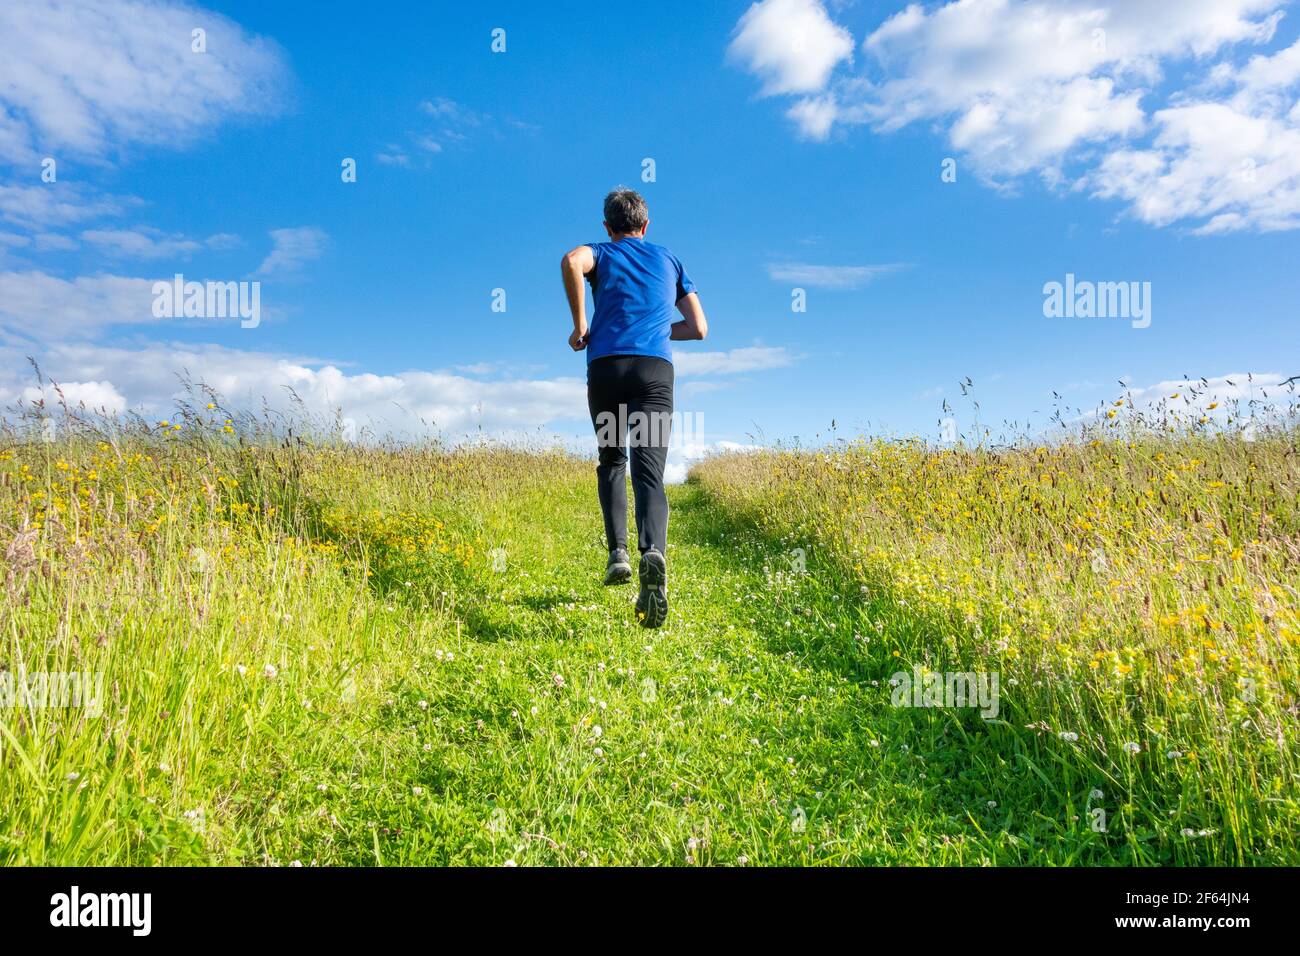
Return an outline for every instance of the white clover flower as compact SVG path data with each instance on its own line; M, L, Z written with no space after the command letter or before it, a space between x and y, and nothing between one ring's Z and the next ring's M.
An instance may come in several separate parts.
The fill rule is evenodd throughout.
M1068 732L1062 731L1058 735L1063 741L1070 742L1077 742L1078 738L1078 734L1075 732Z
M1171 750L1167 752L1166 757L1171 760L1180 758L1184 755L1181 751L1175 750Z
M263 667L263 677L269 680L275 679L278 675L278 671L272 664L268 663Z
M1099 800L1104 798L1104 794L1102 790L1098 789L1093 789L1089 795L1089 800Z
M603 757L604 753L603 749L599 747L595 747L593 752L596 757Z
M1126 742L1123 748L1126 753L1133 754L1141 753L1141 748L1139 744L1135 742Z
M599 725L594 725L592 729L592 735L596 738L600 738L603 734L603 728Z
M413 786L412 791L413 795L417 796L421 796L424 792L424 788L420 786Z
M247 669L244 664L237 664L235 668L238 674L242 677L246 675Z
M429 706L427 700L420 700L417 705L419 709L423 710L427 710Z
M503 864L504 867L515 867L518 865L514 859L507 859Z

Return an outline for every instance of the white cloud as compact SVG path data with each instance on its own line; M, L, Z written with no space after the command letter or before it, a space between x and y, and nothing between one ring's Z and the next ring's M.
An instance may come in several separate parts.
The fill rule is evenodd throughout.
M0 272L0 340L51 341L72 337L86 337L109 325L157 322L152 313L152 280L111 275L83 276L68 280L34 270L22 272Z
M1289 400L1298 390L1283 384L1289 376L1276 373L1257 373L1238 372L1212 377L1201 380L1166 380L1147 387L1126 390L1133 408L1150 410L1164 401L1173 409L1206 413L1217 410L1223 416L1236 404L1244 408L1253 402L1268 404ZM1209 409L1210 404L1218 405L1218 409Z
M832 22L819 0L765 0L752 5L738 21L728 52L729 59L743 63L763 80L762 95L814 92L822 88L838 63L852 58L853 40L850 32Z
M262 276L297 272L308 262L320 257L328 244L328 235L317 227L297 227L271 230L273 249L253 274Z
M386 151L377 153L375 159L382 165L392 165L405 167L409 167L412 163L409 157L400 147L393 145L387 145Z
M43 403L47 409L55 409L65 403L69 409L79 409L116 415L128 411L127 401L111 383L95 381L77 382L47 383L43 385L31 385L15 390L8 387L7 383L0 381L0 395L9 403L16 397L29 404Z
M499 440L539 439L546 442L559 441L578 452L594 452L595 438L587 429L586 384L579 378L503 378L484 380L449 371L410 370L386 375L357 372L320 359L230 349L212 345L153 345L137 350L64 343L49 349L41 360L42 372L60 383L67 394L118 395L113 410L129 409L153 416L166 416L183 393L179 377L182 372L215 388L233 408L257 411L265 401L275 410L288 415L296 411L288 390L292 388L310 414L332 422L338 415L381 436L414 437L437 433L452 439L483 436ZM749 447L736 441L708 439L703 414L676 433L667 458L666 481L682 482L691 465L710 453ZM711 353L692 353L693 362L676 355L675 363L718 374L774 368L789 363L783 349L754 348ZM23 393L22 381L30 376L18 352L0 350L0 397ZM553 427L562 422L578 422L577 430L558 434Z
M807 97L798 101L787 110L787 117L794 121L803 135L810 139L819 140L826 139L838 115L838 105L833 94L818 97Z
M70 237L55 233L39 233L34 236L34 248L38 251L69 251L77 248L77 242Z
M350 371L319 359L226 348L217 345L151 344L138 350L65 341L48 347L40 357L41 372L71 395L98 397L117 411L127 409L153 416L167 416L182 393L181 374L214 387L230 407L257 412L265 402L273 409L290 415L296 408L288 389L300 397L309 413L333 420L336 411L379 434L414 436L440 432L452 437L482 428L486 433L525 433L558 421L586 420L585 382L577 378L480 380L442 371L413 370L384 375ZM0 348L0 398L38 394L22 349Z
M420 105L420 109L428 115L456 126L463 126L476 127L484 124L489 118L445 97L437 97L430 100L425 100Z
M786 367L796 360L784 347L753 346L725 351L704 352L692 351L673 351L673 362L676 375L680 377L699 375L744 373Z
M721 390L727 388L731 383L709 380L697 380L686 381L677 387L677 393L684 397L693 397Z
M1083 183L1101 197L1127 199L1133 216L1156 227L1187 220L1200 221L1197 233L1206 234L1252 229L1274 231L1300 227L1300 115L1297 111L1294 88L1300 81L1300 41L1274 55L1254 57L1242 70L1216 70L1215 83L1232 93L1226 100L1193 100L1155 112L1153 119L1158 131L1150 147L1113 150Z
M0 62L6 64L0 78L0 159L28 164L41 156L71 154L107 160L131 144L171 144L208 134L219 120L231 115L267 113L276 109L287 79L283 56L273 41L250 35L229 19L200 7L157 0L8 0L0 6ZM192 52L191 30L206 30L207 53Z
M79 185L56 182L42 185L18 186L0 185L0 218L28 229L38 229L70 225L102 217L120 215L127 206L137 205L140 201L133 198L91 193Z
M408 130L402 143L388 143L375 157L380 164L408 168L428 168L431 156L443 153L449 148L470 146L477 138L488 137L500 141L510 132L536 132L540 126L508 116L503 118L480 112L446 97L439 96L421 101L417 106L423 122L420 128Z
M1300 384L1289 381L1290 375L1269 372L1237 372L1199 379L1170 379L1146 386L1128 386L1121 392L1102 399L1096 407L1071 419L1077 423L1095 422L1114 408L1113 401L1123 396L1126 407L1118 412L1125 419L1136 411L1151 421L1169 415L1185 423L1205 417L1220 425L1239 427L1250 421L1260 424L1282 421L1288 408L1300 408ZM1094 392L1101 386L1085 381L1074 387Z
M155 229L141 228L137 229L105 229L85 230L80 234L80 238L108 255L141 259L185 258L204 247L204 243L178 235L167 235ZM222 240L227 237L213 237Z
M786 282L801 286L837 289L853 289L865 284L878 276L898 271L906 266L902 263L852 266L840 266L791 263L787 264L768 264L767 269L770 278L775 281Z
M63 342L46 349L39 360L46 384L39 387L21 349L0 347L0 404L9 407L16 401L57 403L56 383L70 405L114 413L135 412L148 419L173 417L177 401L185 398L184 380L213 387L223 399L223 407L259 415L264 410L299 421L304 411L320 424L345 423L353 431L405 440L435 434L453 442L485 440L562 446L581 454L595 454L595 440L587 422L585 383L579 378L504 378L486 382L445 371L411 370L384 375L359 372L316 358L238 350L215 345L153 344L136 349ZM732 442L705 442L698 431L684 439L677 433L669 454L667 480L682 481L691 463L710 450L739 446Z
M881 134L921 121L940 129L976 176L997 186L1031 173L1053 186L1072 185L1102 198L1124 200L1133 216L1156 226L1188 221L1201 232L1300 227L1300 48L1235 63L1242 45L1272 42L1285 0L963 0L929 7L914 3L882 22L861 45L870 62L861 74L835 73L839 59L803 74L807 82L774 84L770 61L749 57L749 66L763 83L763 92L801 93L787 112L803 136L826 140L836 125L867 125ZM829 18L820 2L769 2L750 8L736 28L761 19L767 44L775 51L806 16ZM1169 93L1169 74L1183 86Z

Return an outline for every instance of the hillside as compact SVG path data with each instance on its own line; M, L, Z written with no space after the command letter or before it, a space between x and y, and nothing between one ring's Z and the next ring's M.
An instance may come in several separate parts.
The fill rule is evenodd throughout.
M771 452L714 458L671 492L670 619L658 632L634 624L632 587L606 589L591 463L542 449L344 446L262 433L214 408L146 428L7 442L0 454L0 519L7 572L0 662L7 672L103 673L102 710L22 706L0 708L0 862L7 864L718 864L1297 863L1297 530L1294 435L1243 441L1190 436L997 453L868 442L835 452ZM996 717L970 707L894 706L896 674L997 673Z

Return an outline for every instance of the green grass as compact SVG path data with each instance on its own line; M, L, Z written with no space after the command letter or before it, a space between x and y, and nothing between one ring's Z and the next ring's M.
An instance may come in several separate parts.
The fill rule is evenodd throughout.
M1296 862L1294 789L1271 803L1279 827L1248 831L1250 843L1179 837L1182 828L1223 827L1198 815L1190 769L1185 815L1163 790L1166 826L1152 826L1140 780L1089 773L1036 731L962 711L891 707L889 676L901 668L892 648L924 639L932 622L886 593L865 590L850 565L814 549L805 574L785 574L789 544L691 484L671 489L670 618L662 630L642 630L633 619L634 587L603 588L604 553L591 465L557 455L499 451L302 449L156 437L147 440L14 444L0 459L9 568L0 661L8 670L102 670L108 687L100 719L65 709L0 709L0 864L636 864L641 865L916 864ZM1094 788L1109 813L1108 833L1094 832L1087 816Z

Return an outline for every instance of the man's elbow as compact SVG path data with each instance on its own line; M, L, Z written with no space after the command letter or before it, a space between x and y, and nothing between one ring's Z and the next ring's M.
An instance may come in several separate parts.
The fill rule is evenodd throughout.
M562 258L561 264L563 269L579 276L585 275L589 268L589 261L585 254L587 250L583 247L578 247L566 253Z
M707 338L708 331L708 324L706 319L701 315L696 327L697 339L701 341Z

